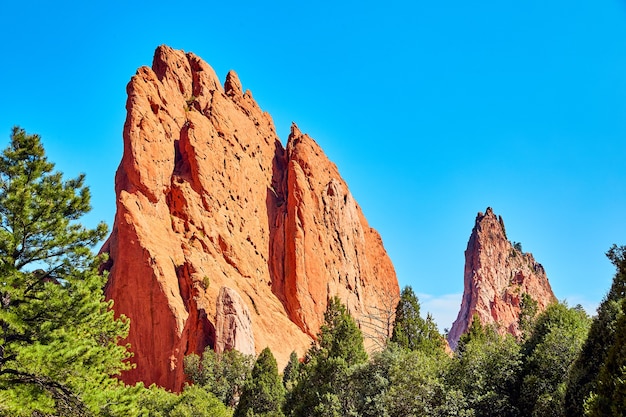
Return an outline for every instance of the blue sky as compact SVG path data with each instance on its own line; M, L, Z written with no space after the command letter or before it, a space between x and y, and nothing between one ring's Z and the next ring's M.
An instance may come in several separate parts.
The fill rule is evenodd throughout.
M126 84L139 66L151 64L153 51L160 43L195 53L211 64L222 79L233 68L264 110L270 113L284 142L292 121L316 139L343 175L372 226L379 230L396 268L400 285L411 285L421 298L423 309L432 311L442 330L456 318L463 286L464 251L477 213L490 206L505 219L509 239L521 242L544 266L557 297L593 310L608 289L614 272L604 253L613 243L626 244L626 5L625 1L480 1L292 2L125 2L113 0L106 2L4 2L0 5L2 49L0 72L0 134L6 144L14 124L41 135L51 160L69 176L83 171L92 190L94 211L86 220L91 224L103 219L111 226L115 208L114 173L121 158Z

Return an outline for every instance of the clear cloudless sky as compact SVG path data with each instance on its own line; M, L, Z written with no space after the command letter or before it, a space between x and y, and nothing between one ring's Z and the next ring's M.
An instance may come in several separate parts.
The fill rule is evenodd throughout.
M153 51L160 43L195 53L211 64L222 79L233 68L261 106L273 116L280 137L285 142L292 120L316 140L341 172L372 226L380 232L402 285L411 285L420 297L423 309L433 312L441 330L449 327L457 314L463 289L464 252L477 213L490 206L504 218L510 240L518 241L544 265L557 298L583 305L591 315L609 287L614 271L604 254L611 244L626 244L626 2L622 0L566 0L400 1L199 1L195 2L133 1L3 1L0 5L0 147L5 148L14 124L42 136L49 158L69 177L85 172L93 195L93 211L85 220L90 226L103 219L111 227L115 211L114 175L122 154L122 130L125 117L125 86L138 67L151 64Z

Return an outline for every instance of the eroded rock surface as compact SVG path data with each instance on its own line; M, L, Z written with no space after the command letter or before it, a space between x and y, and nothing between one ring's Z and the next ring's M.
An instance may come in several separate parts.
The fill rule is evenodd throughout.
M520 333L518 322L522 294L526 293L536 300L540 311L556 300L549 283L543 266L536 261L531 253L524 253L516 248L507 238L502 218L494 214L492 208L487 208L485 215L479 212L465 252L464 291L460 311L448 335L449 344L454 350L461 335L468 329L474 315L476 313L483 324L495 324L501 333L509 333L517 337Z
M268 345L282 367L294 349L302 355L319 329L328 298L339 294L357 320L365 321L399 291L396 275L377 232L371 229L341 176L314 140L293 126L286 147L281 144L270 116L263 112L232 70L222 86L212 68L195 55L163 46L156 49L152 68L141 67L128 85L127 116L124 128L124 154L116 175L117 210L112 233L102 250L109 253L107 296L115 301L115 311L132 319L128 341L132 346L136 368L123 374L124 381L154 383L178 391L184 383L182 363L185 354L202 352L205 347L254 349L257 353ZM236 337L217 322L224 309L223 287L240 304L236 316L248 311L251 333L238 342L245 320L236 325Z
M255 355L255 350L254 333L253 335L251 316L246 304L236 291L227 287L222 287L218 296L216 310L216 321L215 352L222 353L228 350L235 349L247 355Z

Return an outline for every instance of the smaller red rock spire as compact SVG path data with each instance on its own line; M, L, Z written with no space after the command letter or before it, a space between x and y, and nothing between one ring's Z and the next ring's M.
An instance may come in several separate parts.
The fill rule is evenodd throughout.
M243 94L242 86L238 76L234 70L230 70L227 75L224 87L225 93L229 96L242 96Z
M483 324L495 324L502 334L509 333L519 337L518 321L522 293L528 293L538 304L540 311L546 308L555 298L543 268L530 253L523 253L514 247L507 238L502 218L495 215L491 207L488 207L484 215L479 212L465 252L464 293L459 313L448 335L449 344L454 350L460 337L468 328L475 313Z
M293 138L298 137L303 135L295 122L292 122L290 132L289 138Z

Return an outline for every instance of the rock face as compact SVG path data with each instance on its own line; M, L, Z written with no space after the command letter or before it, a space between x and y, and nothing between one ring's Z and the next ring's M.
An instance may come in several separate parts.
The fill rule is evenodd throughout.
M214 348L217 353L222 353L228 350L235 349L245 354L254 355L255 351L254 334L253 334L251 317L247 306L237 292L227 287L221 287L218 297L216 308L216 327L215 344Z
M507 332L517 337L520 333L518 322L522 293L528 293L537 303L540 311L556 300L542 265L535 261L532 254L523 252L513 246L507 238L502 217L496 217L491 208L487 208L485 215L479 212L465 252L464 291L460 311L448 335L450 346L455 349L460 337L468 328L474 315L477 314L483 324L495 324L502 334Z
M377 232L371 229L334 164L329 161L316 142L293 125L286 147L281 144L269 115L261 110L248 90L244 92L236 73L229 72L223 88L213 70L195 55L162 46L156 49L152 68L141 67L128 85L127 116L124 128L124 154L116 175L117 209L112 233L101 251L109 253L107 297L114 300L114 310L131 318L129 340L137 367L121 376L127 382L153 383L178 391L184 383L182 364L185 354L202 352L206 346L221 349L234 348L257 353L268 345L282 367L293 349L303 354L319 328L328 298L338 294L356 319L365 323L388 299L399 294L397 278Z

